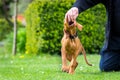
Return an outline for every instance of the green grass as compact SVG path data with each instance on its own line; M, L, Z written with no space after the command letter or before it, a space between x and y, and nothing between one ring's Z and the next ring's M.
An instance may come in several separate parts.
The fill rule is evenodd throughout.
M79 63L79 64L76 70L74 75L72 75L65 73L61 71L61 57L59 56L44 55L38 56L18 55L14 57L10 56L7 56L7 54L4 54L0 46L0 80L120 80L120 72L100 72L99 67L99 62L100 56L98 55L87 55L88 60L94 65L91 67L86 64L84 60L83 55L80 55L77 59Z

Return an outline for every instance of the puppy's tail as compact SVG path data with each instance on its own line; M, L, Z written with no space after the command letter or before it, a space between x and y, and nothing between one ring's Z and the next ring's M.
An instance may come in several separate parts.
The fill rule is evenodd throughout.
M85 52L84 47L82 47L82 51L86 64L89 64L87 65L91 66L93 65L89 63L86 57L86 50Z

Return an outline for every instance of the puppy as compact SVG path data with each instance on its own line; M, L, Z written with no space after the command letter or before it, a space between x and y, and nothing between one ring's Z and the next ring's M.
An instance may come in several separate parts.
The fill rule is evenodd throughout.
M86 53L83 46L82 45L80 41L80 40L77 35L76 28L78 28L81 32L82 28L82 25L76 22L69 22L68 24L68 20L64 20L64 27L63 31L64 33L63 37L61 41L62 46L61 49L62 63L62 71L66 72L70 74L73 74L78 64L78 61L77 63L76 59L80 52L81 53L82 52L84 56L84 58L86 62L89 66L92 66L92 64L89 64L86 58ZM69 67L67 64L67 60L70 61Z

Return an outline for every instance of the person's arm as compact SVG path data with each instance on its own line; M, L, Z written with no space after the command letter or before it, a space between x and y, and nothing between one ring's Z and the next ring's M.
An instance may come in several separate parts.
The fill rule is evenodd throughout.
M76 0L76 1L73 6L74 7L78 8L78 12L80 13L85 10L89 8L94 6L99 3L103 1L101 0Z
M76 1L71 9L67 11L67 13L65 15L65 20L67 17L68 22L74 22L79 14L80 13L85 10L91 7L92 7L97 4L105 0L76 0Z

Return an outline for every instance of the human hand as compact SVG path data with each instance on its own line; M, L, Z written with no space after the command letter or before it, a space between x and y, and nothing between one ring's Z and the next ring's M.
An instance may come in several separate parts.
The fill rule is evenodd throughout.
M78 13L78 8L76 7L72 7L70 10L69 9L65 15L65 19L69 22L67 23L71 23L71 24L75 22L73 21L76 21L77 16L78 18L79 11Z

